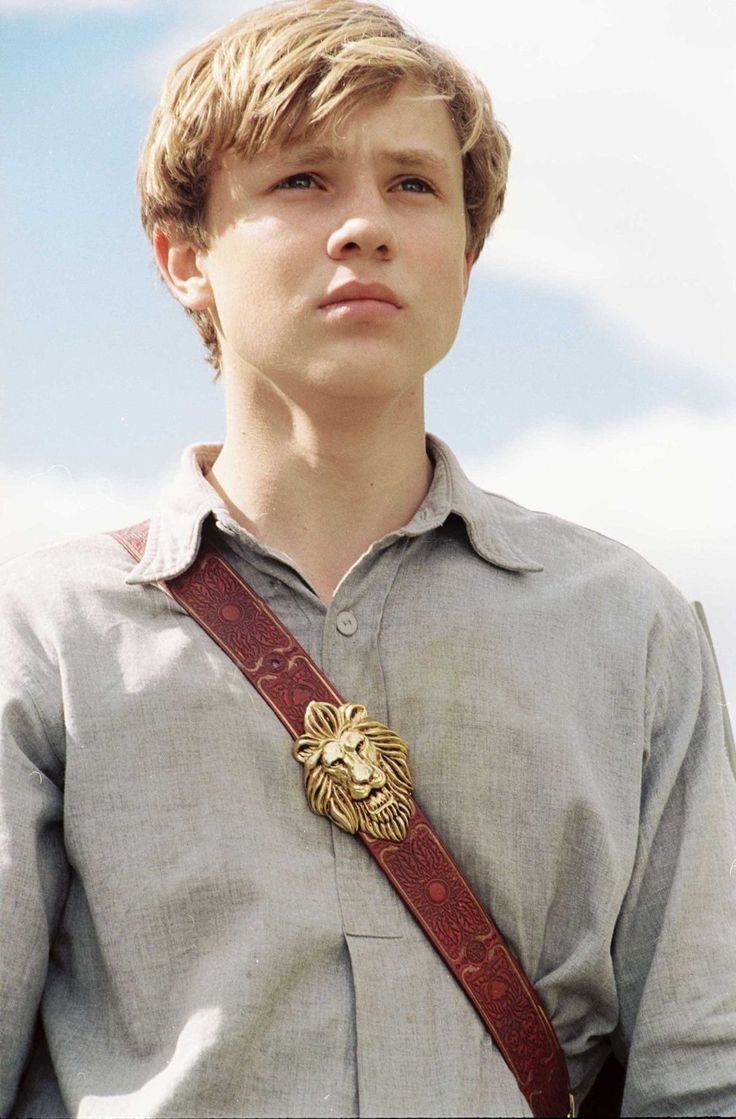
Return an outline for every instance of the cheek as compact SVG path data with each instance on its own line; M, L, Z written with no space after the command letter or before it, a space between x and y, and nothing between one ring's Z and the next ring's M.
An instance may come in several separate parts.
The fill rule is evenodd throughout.
M371 742L366 742L359 751L359 757L361 761L375 768L380 768L381 757L376 747Z
M215 298L222 315L261 319L279 305L279 296L288 295L289 285L294 288L299 274L298 263L286 240L278 235L278 230L259 229L234 232L226 245L222 245L210 268Z
M226 259L219 261L217 273L213 278L213 288L221 332L225 341L243 360L260 365L269 359L275 339L284 337L284 342L289 341L288 334L289 317L287 311L288 297L284 291L280 273L267 249L249 242L239 246L235 246Z
M324 770L328 781L342 789L349 790L350 783L350 779L349 775L346 771L338 769L330 769L328 772L326 768Z
M454 343L460 324L464 302L464 278L461 264L454 259L436 260L428 269L429 279L424 289L426 298L421 309L420 322L420 361L430 369L445 357Z
M465 299L464 273L462 260L454 253L449 253L444 256L438 254L426 262L426 280L424 288L427 297L424 312L427 323L427 329L434 335L445 335L448 331L453 332L457 330Z
M421 259L418 264L422 271L426 288L441 305L446 299L449 310L456 310L458 302L462 305L464 293L466 242L464 224L459 224L450 232L446 227L428 231L428 235L424 238Z

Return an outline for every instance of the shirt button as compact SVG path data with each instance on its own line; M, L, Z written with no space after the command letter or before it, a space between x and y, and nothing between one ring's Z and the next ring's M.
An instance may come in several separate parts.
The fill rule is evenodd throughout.
M336 625L339 632L346 636L352 636L358 628L358 624L354 614L348 610L339 612L336 619Z

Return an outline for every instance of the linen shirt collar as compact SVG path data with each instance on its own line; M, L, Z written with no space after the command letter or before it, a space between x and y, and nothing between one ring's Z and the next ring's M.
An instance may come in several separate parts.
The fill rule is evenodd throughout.
M198 552L204 523L211 514L219 525L241 537L256 551L268 555L278 554L267 548L233 519L221 497L204 476L220 452L222 444L194 444L184 449L177 472L162 490L151 517L146 547L143 556L125 579L128 584L150 583L175 578L192 564ZM417 536L437 528L453 513L463 518L471 547L482 559L508 571L530 573L543 571L543 565L526 555L512 539L512 527L503 510L504 499L483 491L468 479L450 448L436 436L427 433L427 449L435 464L433 480L422 504L408 523L394 535Z

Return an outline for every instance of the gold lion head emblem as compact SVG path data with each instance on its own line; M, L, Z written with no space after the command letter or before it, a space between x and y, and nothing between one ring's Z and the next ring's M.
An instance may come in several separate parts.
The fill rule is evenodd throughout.
M294 744L293 755L304 767L305 792L311 811L330 818L341 829L353 833L360 830L375 838L403 841L412 811L411 795L413 782L408 763L408 749L405 743L385 725L368 719L365 707L358 704L336 705L314 701L309 704L305 716L305 732Z

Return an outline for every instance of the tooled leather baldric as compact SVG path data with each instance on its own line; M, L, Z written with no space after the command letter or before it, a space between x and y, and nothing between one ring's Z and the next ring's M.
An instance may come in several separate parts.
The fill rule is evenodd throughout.
M477 1010L514 1075L535 1117L574 1116L574 1104L564 1055L552 1025L531 982L412 795L406 745L386 727L369 719L363 706L345 702L303 648L212 543L204 541L193 564L183 574L157 584L186 609L227 654L274 711L295 741L293 755L304 767L304 782L310 807L348 831L354 832L381 868ZM137 561L142 559L150 522L111 533Z

